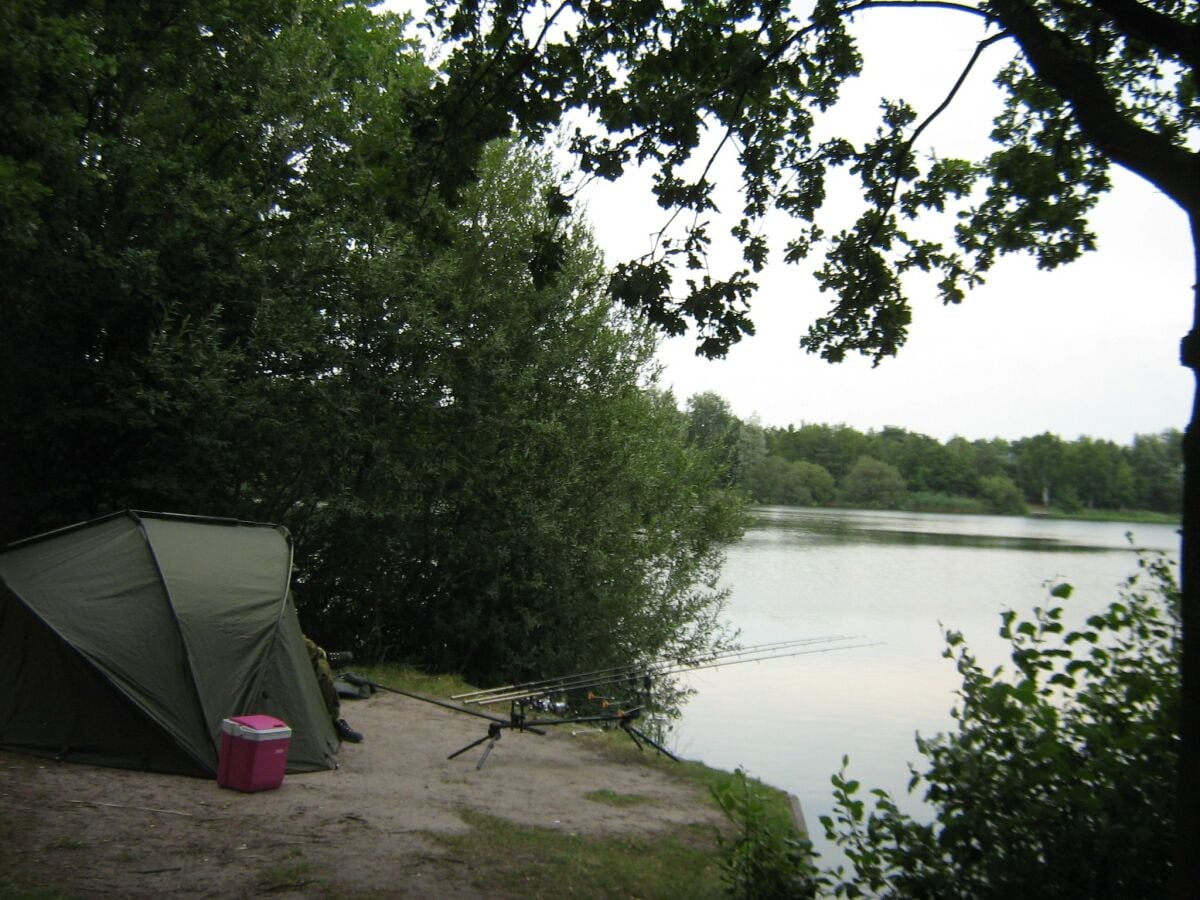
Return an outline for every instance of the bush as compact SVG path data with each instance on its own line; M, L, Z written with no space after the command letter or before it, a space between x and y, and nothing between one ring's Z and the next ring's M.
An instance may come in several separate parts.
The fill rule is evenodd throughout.
M947 631L945 657L955 659L962 681L956 731L916 742L929 764L924 774L914 773L909 791L923 783L936 820L924 825L901 813L886 791L875 791L872 812L858 796L860 786L843 772L834 776L835 816L821 818L828 837L842 846L855 871L847 879L840 868L831 874L837 896L972 898L1135 898L1164 896L1170 869L1178 734L1180 645L1179 594L1165 559L1142 558L1140 572L1125 583L1119 599L1077 631L1065 630L1062 605L1035 609L1031 619L1019 619L1014 611L1003 612L1000 635L1010 642L1013 671L984 672L957 632ZM1071 586L1061 584L1050 593L1056 601L1069 598Z
M902 509L907 495L906 484L898 469L894 466L866 456L858 458L842 483L842 501L848 505L866 509Z
M1024 497L1019 487L1008 477L1001 475L992 475L979 478L979 491L987 505L988 512L999 515L1027 515L1028 508Z
M904 505L904 509L912 511L960 514L985 514L989 511L985 504L977 498L955 496L937 492L925 491L914 491L908 493Z
M810 841L797 834L790 821L782 822L771 813L763 793L739 768L729 783L712 791L715 799L737 830L733 837L721 839L723 876L728 896L753 900L799 900L816 896L817 884Z
M835 497L835 481L825 468L809 461L792 462L776 456L768 456L750 469L744 481L744 485L755 502L775 505L806 506L827 504Z

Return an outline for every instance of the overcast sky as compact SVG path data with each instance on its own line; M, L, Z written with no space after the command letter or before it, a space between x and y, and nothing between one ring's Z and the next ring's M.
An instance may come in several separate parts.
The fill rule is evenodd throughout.
M1186 215L1158 192L1124 170L1113 169L1114 191L1103 199L1093 218L1100 250L1054 272L1039 271L1031 257L1005 257L961 306L942 306L932 280L912 283L913 321L905 348L875 369L861 357L833 366L799 349L799 337L831 304L803 269L778 263L762 275L751 313L758 333L735 347L724 361L695 358L695 336L667 341L662 348L663 380L681 401L698 392L714 391L728 400L737 416L771 426L840 422L864 430L894 425L945 440L953 436L1018 438L1050 431L1070 440L1084 434L1128 444L1134 435L1185 426L1190 413L1192 378L1178 362L1179 339L1189 330L1194 273ZM861 24L866 71L853 85L835 128L854 123L874 129L879 93L909 98L922 118L943 100L981 33L976 20L951 14L930 15L918 32L910 10L879 10ZM634 175L621 185L593 184L583 196L598 239L612 262L642 254L664 218L647 198L646 182ZM925 146L943 156L986 153L990 119L1000 100L990 76L1004 61L997 52L926 135ZM831 191L831 214L857 214L848 182L843 201ZM787 221L769 227L785 240Z
M695 337L668 340L660 351L664 385L672 387L680 401L703 390L721 394L741 419L755 417L766 426L811 423L844 423L865 431L895 425L939 438L1018 438L1050 431L1070 440L1084 434L1128 444L1133 435L1185 427L1190 409L1192 377L1178 362L1179 339L1188 331L1191 300L1191 254L1186 219L1177 208L1129 176L1118 173L1118 189L1102 202L1095 220L1101 249L1056 272L1038 271L1030 258L1003 260L984 287L973 291L961 306L943 307L932 285L912 292L914 319L906 346L875 368L859 356L833 366L799 349L798 341L810 321L827 310L830 299L820 294L807 272L779 265L766 272L751 310L758 334L736 345L725 360L707 361L694 356Z

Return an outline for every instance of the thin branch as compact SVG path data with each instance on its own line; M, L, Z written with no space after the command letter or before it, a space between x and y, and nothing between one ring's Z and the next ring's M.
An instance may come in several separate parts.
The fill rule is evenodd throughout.
M193 813L186 812L172 809L158 808L135 805L130 805L88 800L75 800L69 799L65 802L81 805L143 811L187 817L194 817Z
M968 4L952 2L948 0L862 0L864 1L847 7L841 11L845 16L863 9L892 7L899 8L921 8L938 9L965 13L991 21L996 17L986 10Z
M1007 32L1002 32L979 42L950 91L937 108L918 125L899 151L906 153L911 150L922 133L950 106L985 50L993 44L1010 37ZM895 206L901 180L898 173L892 180L891 196L886 208L890 209ZM873 237L877 237L883 221L882 215L877 223L876 230Z
M983 40L978 43L971 57L948 94L937 108L915 129L905 146L905 150L910 150L923 131L937 119L951 104L964 84L967 78L984 51L993 44L1011 37L1007 32L1002 32Z

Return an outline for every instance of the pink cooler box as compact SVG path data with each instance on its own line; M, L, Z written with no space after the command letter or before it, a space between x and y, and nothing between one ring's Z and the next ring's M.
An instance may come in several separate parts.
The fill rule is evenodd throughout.
M219 786L250 792L276 789L282 784L286 766L291 729L282 721L268 715L250 715L223 719L217 778Z

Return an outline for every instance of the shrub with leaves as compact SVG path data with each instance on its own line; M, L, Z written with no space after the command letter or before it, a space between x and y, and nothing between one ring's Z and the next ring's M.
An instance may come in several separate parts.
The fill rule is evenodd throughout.
M984 671L958 632L947 631L945 657L954 659L962 679L956 731L916 741L928 764L925 773L913 772L910 793L923 784L935 821L921 824L901 811L887 791L873 790L873 809L859 796L860 786L843 772L834 776L835 814L821 818L828 837L842 847L854 871L848 877L840 866L832 875L836 896L906 898L1134 898L1166 896L1174 827L1174 774L1179 748L1180 597L1168 562L1160 556L1140 558L1139 571L1123 585L1119 600L1075 630L1066 627L1061 603L1034 609L1031 619L1004 611L1000 635L1010 643L1012 670ZM1051 589L1053 601L1070 598L1070 584Z
M713 796L737 830L733 835L721 839L723 876L728 896L750 900L798 900L816 896L817 883L811 844L805 837L797 833L790 819L783 821L769 803L762 789L739 768L729 782L713 790Z

